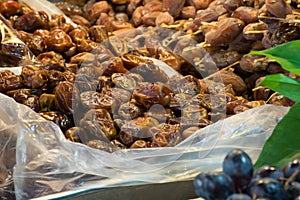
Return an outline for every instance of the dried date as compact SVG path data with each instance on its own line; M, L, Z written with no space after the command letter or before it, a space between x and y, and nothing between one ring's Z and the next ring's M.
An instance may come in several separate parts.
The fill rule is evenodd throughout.
M123 119L128 119L130 120L138 117L142 115L143 114L142 109L135 104L131 102L129 102L121 104L118 110L118 115Z
M101 140L109 143L111 139L112 140L116 138L117 134L116 127L115 129L114 123L108 111L104 109L90 109L84 116L80 121L80 127L86 130L86 136L82 136L88 138L81 138L83 141L90 140L90 138L93 138Z
M21 76L23 79L24 86L25 86L32 89L36 89L44 87L47 85L48 79L47 71L46 70L42 70L38 67L33 65L27 65L22 68Z
M57 52L59 53L63 53L69 49L74 45L71 38L67 33L60 29L55 29L51 31L50 31L49 35L45 40L45 42L47 46L50 51L52 50Z
M171 97L171 91L168 87L163 84L158 82L156 83L150 83L144 82L139 85L133 92L132 98L136 100L138 104L139 104L146 108L150 108L151 106L155 104L159 104L163 106L165 106L169 104Z
M63 82L59 82L57 86L55 87L54 91L56 104L61 112L68 114L72 114L74 110L78 105L80 102L79 94L78 90L74 85L73 83L66 81L61 81Z
M45 119L53 122L61 128L62 132L64 132L70 128L74 126L74 124L72 120L65 114L59 112L51 111L49 112L40 112L39 114Z
M65 134L66 139L71 141L74 142L82 143L81 138L80 140L80 135L83 134L84 134L82 129L79 127L73 127L69 128L69 129L65 131L64 136Z
M10 90L13 90L21 88L23 86L22 82L22 78L18 75L16 75L12 72L9 70L2 70L4 71L0 71L0 92L6 92Z
M4 17L9 18L12 16L21 14L21 7L19 2L15 1L5 1L0 3L0 12Z
M227 17L229 18L225 18L218 22L216 26L208 31L205 35L205 41L212 45L216 46L221 45L227 44L233 41L242 31L244 27L244 22L239 19L235 18Z
M19 17L14 21L14 28L16 28L18 30L22 30L27 32L31 32L31 33L38 29L48 29L49 24L49 18L47 14L43 11L32 11L34 12L30 12Z
M137 86L137 84L134 78L127 75L128 74L118 73L114 73L111 77L111 79L115 86L129 91L133 91Z
M180 128L179 124L172 125L163 123L165 124L161 124L156 128L151 130L151 134L153 134L152 141L152 147L159 147L174 146L180 142L182 140L180 132Z

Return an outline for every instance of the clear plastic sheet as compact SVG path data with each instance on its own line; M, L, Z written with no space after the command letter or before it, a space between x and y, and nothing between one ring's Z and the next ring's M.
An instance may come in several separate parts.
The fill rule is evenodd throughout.
M191 179L201 171L220 169L222 161L227 152L234 148L243 148L255 162L265 141L270 135L277 122L289 109L285 107L266 105L249 110L213 124L199 131L176 146L168 148L138 149L121 150L111 153L90 148L82 144L67 141L58 127L53 123L45 120L29 108L23 105L16 103L13 99L1 94L0 99L0 121L1 153L0 172L10 172L14 171L13 176L16 195L17 199L26 199L39 197L56 193L58 197L62 191L83 191L91 186L98 187L105 187L146 183L159 183ZM12 181L8 176L4 183ZM14 157L16 157L16 164L14 168Z

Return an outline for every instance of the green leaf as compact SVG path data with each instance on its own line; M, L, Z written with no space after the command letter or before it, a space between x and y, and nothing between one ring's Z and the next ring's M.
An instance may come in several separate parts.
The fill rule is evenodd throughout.
M282 74L274 74L272 75L267 75L260 84L273 90L281 94L282 95L292 99L300 102L300 82L296 80Z
M300 75L300 40L296 40L294 41L293 41L276 46L276 47L260 51L253 51L248 54L253 55L263 55L268 57L274 60L280 64L284 69L289 71L297 75Z
M258 159L255 165L256 169L265 164L271 164L281 168L283 168L288 162L297 157L300 157L300 131L299 127L300 119L300 103L297 103L292 106L287 114L282 118L274 129L272 134L266 142Z

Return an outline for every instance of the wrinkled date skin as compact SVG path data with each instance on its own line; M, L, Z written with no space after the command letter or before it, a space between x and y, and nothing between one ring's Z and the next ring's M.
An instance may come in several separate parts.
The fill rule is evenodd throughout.
M6 92L6 91L18 89L22 87L22 80L20 76L16 75L12 72L8 70L4 70L0 72L0 92Z
M21 13L21 8L19 3L15 1L7 1L5 2L1 2L0 5L0 12L4 17L9 18L10 16L17 15Z
M168 77L166 73L163 71L156 65L151 62L146 62L148 63L142 63L136 67L132 69L131 68L131 72L141 75L144 79L145 81L150 82L158 82L156 81L162 82L164 83L168 81Z
M151 134L153 134L152 141L152 147L157 147L174 146L180 142L181 140L180 128L179 124L172 125L163 123L165 124L161 124L156 128L154 128L150 130Z
M212 45L216 46L230 43L231 42L241 33L245 25L245 23L239 19L230 17L226 18L224 18L220 21L217 24L214 28L208 31L205 35L205 41Z
M116 107L116 100L111 96L103 93L99 93L95 91L88 91L80 94L82 104L87 108L92 109L96 109L101 108L109 110L111 110Z
M83 118L80 122L81 127L89 132L88 138L93 138L98 139L109 142L111 140L115 139L117 135L117 131L114 125L114 123L108 111L104 109L91 109L85 114Z
M143 110L133 103L132 102L129 102L121 104L118 110L118 114L121 118L128 119L133 119L142 115L143 114Z
M38 29L48 29L49 18L47 14L43 11L34 11L29 13L28 13L21 16L16 19L14 23L14 27L18 30L23 30L27 32L33 32Z
M33 65L27 65L29 66L25 66L22 68L21 77L23 78L23 82L26 87L34 89L42 88L46 86L47 85L48 77L47 72L46 70L42 70L38 67Z
M67 130L66 131L64 134L67 140L69 140L73 142L83 143L82 142L80 138L80 132L84 132L83 131L80 127L72 127Z
M49 112L40 112L40 115L44 118L48 120L53 122L59 126L63 132L64 132L70 128L74 126L74 125L71 119L65 114L58 112L51 111Z
M149 129L158 125L159 123L156 119L149 117L138 117L134 119L129 121L122 125L119 135L119 138L121 142L127 146L129 146L135 142L137 140L143 138L150 138L151 136L149 133Z
M60 29L55 29L51 31L50 31L49 35L45 40L45 42L47 46L50 51L52 50L57 52L62 53L66 51L72 47L74 45L70 36L62 30Z
M74 110L74 108L76 108L80 102L79 92L72 82L64 81L62 82L61 82L56 86L54 90L55 98L56 103L60 111L67 114L72 114Z
M40 106L39 97L37 95L33 95L30 90L26 89L19 89L14 92L13 97L16 101L27 106L36 112L39 112L40 110Z
M152 105L157 104L161 104L159 105L165 106L169 104L171 97L171 91L168 87L163 84L158 82L156 83L148 83L147 82L140 84L133 92L133 99L134 99L141 105L145 108L150 108Z

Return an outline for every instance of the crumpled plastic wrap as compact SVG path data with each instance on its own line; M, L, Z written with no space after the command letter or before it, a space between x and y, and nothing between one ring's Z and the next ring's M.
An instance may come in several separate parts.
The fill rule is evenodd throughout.
M2 15L0 13L0 67L15 67L27 62L34 61L34 56L31 52L26 44L17 37L17 33L16 32Z
M16 102L7 96L0 94L0 142L1 157L0 164L0 181L2 194L11 192L12 187L6 189L3 185L11 183L12 179L11 175L13 170L14 187L17 199L25 199L41 197L46 195L55 194L59 196L64 191L83 191L88 188L101 188L113 186L120 186L150 183L159 183L193 179L201 171L209 171L221 169L221 165L225 155L233 148L242 148L248 153L255 163L265 141L271 134L273 129L277 123L288 111L287 107L268 105L258 107L217 122L200 130L176 146L168 148L133 149L121 150L111 153L91 148L82 144L67 141L57 125L45 120L29 108ZM16 166L13 165L16 157Z

